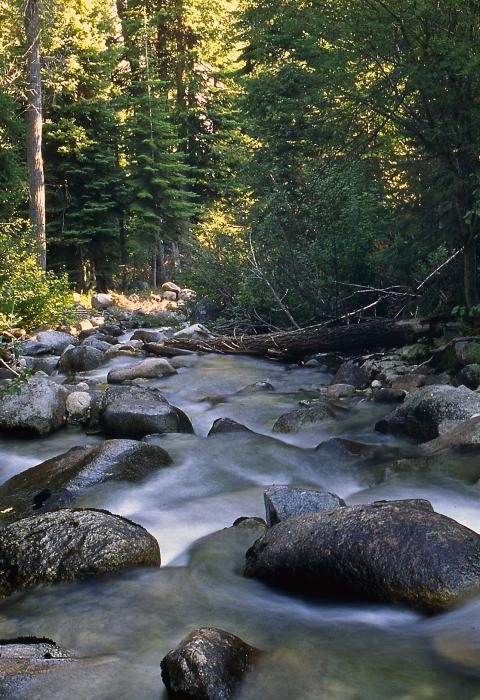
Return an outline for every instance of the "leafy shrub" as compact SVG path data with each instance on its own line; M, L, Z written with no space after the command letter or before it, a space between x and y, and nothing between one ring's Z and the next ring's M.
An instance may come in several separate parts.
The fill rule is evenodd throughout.
M55 325L69 314L72 304L72 295L66 274L57 275L51 272L44 273L37 267L35 242L31 239L28 225L22 219L12 223L0 225L0 328L22 327L27 330L46 325Z

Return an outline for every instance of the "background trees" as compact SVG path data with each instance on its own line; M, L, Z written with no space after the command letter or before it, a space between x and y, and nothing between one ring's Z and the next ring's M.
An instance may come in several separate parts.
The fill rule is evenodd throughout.
M376 313L428 313L460 303L478 305L477 267L480 90L479 49L480 10L478 3L428 0L240 0L118 0L56 3L52 0L44 16L40 37L48 267L66 270L78 288L162 282L172 272L228 308L225 313L276 325L342 316L362 307ZM0 4L0 220L11 221L28 216L27 136L41 112L29 102L34 52L25 54L26 39L22 22L23 4L10 0ZM429 273L452 257L452 262L429 280L426 295L415 291ZM32 24L37 3L32 0L24 17ZM38 47L38 32L30 30L29 45ZM42 228L30 213L38 236Z

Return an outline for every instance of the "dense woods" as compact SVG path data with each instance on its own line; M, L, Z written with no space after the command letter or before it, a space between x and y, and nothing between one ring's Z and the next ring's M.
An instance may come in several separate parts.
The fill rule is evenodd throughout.
M19 239L34 241L38 265L58 275L68 275L68 284L79 291L157 287L170 276L221 306L223 316L267 328L294 327L345 316L360 309L367 315L408 317L449 311L455 306L477 309L478 301L477 263L480 94L480 10L476 2L409 0L300 1L296 0L115 0L27 0L5 0L0 3L0 216L2 241L17 247ZM12 313L12 296L2 293L2 314ZM11 271L2 265L2 284Z

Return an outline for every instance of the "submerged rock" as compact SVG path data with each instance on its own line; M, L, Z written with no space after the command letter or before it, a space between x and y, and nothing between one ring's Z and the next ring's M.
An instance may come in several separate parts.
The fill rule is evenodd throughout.
M106 390L103 400L100 421L105 433L110 437L124 437L138 439L153 433L194 432L190 420L184 412L170 404L156 388L130 387L111 387Z
M438 436L441 423L447 420L461 421L469 419L480 412L480 395L464 387L436 386L422 387L415 393L407 398L403 404L384 419L377 423L376 429L381 432L403 432L412 437L423 439L432 439Z
M31 516L9 525L0 532L0 597L5 597L15 592L40 584L79 580L135 567L160 565L160 551L157 541L141 526L121 517L104 511L85 509L65 509L54 512Z
M52 640L44 637L25 636L11 639L0 639L0 694L3 699L25 697L24 693L29 684L34 682L37 676L50 672L73 662L67 651L63 649ZM38 697L38 691L31 696Z
M329 512L304 515L289 519L273 527L251 547L247 554L245 574L281 588L320 596L347 597L404 604L428 613L439 613L480 591L480 536L457 522L433 511L427 502L399 501L340 508Z
M334 413L326 401L318 401L313 404L286 413L280 416L273 425L273 432L282 433L287 433L296 432L307 425L318 423L326 419L334 417Z
M279 486L275 485L268 488L264 493L264 498L266 513L267 525L272 526L291 517L308 513L326 511L332 510L346 505L345 501L336 495L323 490L313 489L306 489L282 485Z
M93 448L74 447L67 452L44 462L14 476L0 486L0 524L9 523L37 512L45 512L55 510L69 505L80 495L94 485L111 481L140 482L153 472L171 463L170 455L158 445L148 444L131 440L108 440Z
M153 379L178 373L166 359L158 358L149 358L135 365L124 368L114 369L109 372L107 378L107 382L113 384L120 383L124 381L138 379L138 378Z
M82 345L66 350L59 360L59 370L67 374L72 374L79 372L89 371L98 368L106 359L104 353L94 347L82 344Z
M217 418L214 422L208 434L208 437L218 434L238 432L246 432L250 433L254 432L244 425L232 419L228 418Z
M169 697L185 700L229 700L233 698L244 676L253 666L261 654L260 650L248 644L235 635L217 628L208 627L195 630L183 639L178 646L164 657L161 663L162 679L169 693Z
M33 377L27 382L19 386L19 394L5 395L0 398L0 433L18 435L22 437L32 437L43 436L62 427L65 419L67 390L51 380L39 377Z

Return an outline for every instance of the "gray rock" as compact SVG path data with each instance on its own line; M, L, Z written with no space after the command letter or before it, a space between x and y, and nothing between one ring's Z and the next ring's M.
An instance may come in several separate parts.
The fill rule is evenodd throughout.
M91 300L92 306L95 310L102 311L107 309L113 305L113 300L109 294L98 293L93 295Z
M65 419L67 390L51 380L38 377L33 377L19 388L19 394L1 396L0 401L0 433L7 434L14 434L24 437L30 437L43 436L62 427Z
M230 433L239 432L244 432L253 433L250 429L242 424L239 423L232 419L228 418L217 418L214 422L208 434L208 437L218 434Z
M460 341L455 344L455 353L459 363L463 366L467 366L473 364L480 364L480 340L476 341Z
M343 384L339 383L337 384L333 384L327 387L327 396L332 399L348 398L354 395L355 391L355 387L349 384Z
M198 323L181 330L175 333L173 337L176 338L183 338L195 340L204 340L209 339L214 337L214 334L209 331L206 327Z
M156 343L164 340L173 335L173 332L169 334L161 331L155 331L143 329L138 329L132 334L131 340L138 340L143 341L147 343Z
M319 401L315 404L285 413L278 418L273 426L273 432L282 433L287 433L296 432L307 425L311 424L315 424L327 419L334 417L334 414L327 402Z
M376 429L381 432L403 432L412 437L423 439L433 439L439 435L439 425L446 420L460 421L469 419L480 412L480 395L464 387L455 388L448 386L434 386L432 387L423 387L407 398L403 404L376 425Z
M381 388L375 391L373 395L374 401L380 403L399 403L403 402L406 396L406 390L396 389L387 387L385 388Z
M152 473L171 463L170 455L159 446L135 441L118 439L106 441L92 448L75 447L60 455L15 475L0 486L0 523L3 525L37 513L55 510L72 504L74 500L88 489L97 484L114 481L140 482Z
M480 385L480 364L470 364L465 367L461 370L457 376L457 381L459 385L463 385L472 390L477 389Z
M109 437L123 437L139 439L151 433L194 432L190 420L183 411L173 406L154 388L142 388L130 386L128 387L110 387L105 392L101 414L101 425Z
M321 596L348 597L404 604L428 613L436 613L447 609L480 591L480 536L457 522L432 511L428 502L382 502L299 516L280 523L271 529L251 547L247 554L245 574L286 589Z
M76 337L64 332L58 331L48 331L44 332L39 332L36 337L37 342L49 348L49 353L55 355L61 355L69 345L78 345L78 340Z
M231 633L215 628L202 628L193 631L181 641L177 648L168 653L161 661L162 679L169 693L169 697L185 700L232 700L244 676L252 667L262 653Z
M432 356L432 348L425 343L416 343L416 344L405 346L398 351L398 354L401 359L413 364L420 364Z
M471 448L480 449L480 415L465 421L459 422L454 422L449 429L444 432L435 439L425 444L424 447L430 452L434 453L448 449L457 448Z
M178 373L167 360L162 358L148 358L137 364L129 367L110 370L107 377L107 382L113 384L122 383L122 382L141 378L146 379L153 379Z
M92 347L102 352L108 352L111 348L111 344L103 340L96 336L91 336L82 341L82 346Z
M66 408L69 421L74 423L77 422L86 422L89 417L92 398L88 392L84 391L73 391L68 396L66 402Z
M59 364L59 370L64 373L69 374L73 374L79 372L89 371L98 368L105 360L105 354L94 347L80 345L80 346L69 349L60 357Z
M162 290L165 292L172 292L176 294L177 296L181 289L179 286L172 282L166 282L162 284Z
M353 360L348 360L341 365L331 381L331 385L338 384L347 384L352 386L356 389L366 389L370 384L372 376L370 367L365 364L361 365Z
M62 666L73 662L67 651L63 649L50 639L43 637L26 636L10 639L0 639L0 696L6 700L26 697L25 690L31 682L35 682L37 676L57 669ZM38 696L34 691L33 697Z
M34 372L40 371L44 372L48 375L52 375L56 370L58 366L59 361L57 356L39 356L33 357L27 356L23 356L22 359L25 363L25 367Z
M5 597L13 593L39 584L78 580L136 567L160 565L160 553L158 543L143 527L119 516L103 511L88 509L65 509L54 512L31 516L9 525L0 532L0 597Z
M345 501L336 495L323 490L298 488L284 485L279 486L275 485L268 488L264 493L264 497L267 525L272 526L291 517L314 512L328 511L336 508L345 506Z

